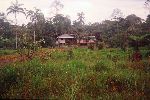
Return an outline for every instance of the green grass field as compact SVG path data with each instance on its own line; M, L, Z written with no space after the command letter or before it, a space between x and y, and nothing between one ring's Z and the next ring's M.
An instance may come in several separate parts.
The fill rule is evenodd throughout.
M15 99L13 98L22 99L58 99L73 100L77 99L88 100L94 99L101 100L127 100L125 99L134 100L150 100L150 63L145 55L150 50L141 50L143 56L143 60L139 62L133 62L129 61L128 57L132 52L132 50L125 52L119 49L111 49L95 50L91 50L83 48L80 48L71 50L73 51L71 55L66 51L58 51L56 50L52 52L48 49L44 49L44 50L40 52L44 52L45 56L36 57L31 60L26 61L22 62L16 62L4 65L0 69L0 98L6 98Z

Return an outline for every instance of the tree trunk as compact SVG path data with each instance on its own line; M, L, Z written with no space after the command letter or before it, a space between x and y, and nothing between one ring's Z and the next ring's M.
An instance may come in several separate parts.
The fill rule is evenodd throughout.
M17 42L18 38L17 33L16 34L16 50L18 47L18 40Z
M34 31L33 35L35 35L33 37L34 41L33 39L34 51L35 51L36 39L36 34L35 36L36 32L36 29L37 25L35 20L34 27Z
M16 50L18 47L18 42L17 29L17 14L15 12L15 17L16 23L15 21L16 31L15 29L16 33L15 31L16 35Z
M35 43L35 30L34 32L34 45Z
M119 30L118 21L117 24L117 34L119 34Z

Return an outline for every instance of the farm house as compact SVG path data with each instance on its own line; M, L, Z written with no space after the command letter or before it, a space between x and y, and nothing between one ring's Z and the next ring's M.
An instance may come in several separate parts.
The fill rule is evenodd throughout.
M78 40L78 44L82 45L95 44L96 42L95 36L83 36L82 39Z
M75 36L70 34L64 34L57 37L57 39L56 44L61 45L73 45L77 44L77 40Z

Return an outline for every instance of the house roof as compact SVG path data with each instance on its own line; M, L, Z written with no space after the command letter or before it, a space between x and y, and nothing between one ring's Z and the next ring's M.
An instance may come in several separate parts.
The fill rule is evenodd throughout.
M95 38L95 36L87 36L90 38Z
M75 38L75 37L68 34L64 34L57 37L58 38Z

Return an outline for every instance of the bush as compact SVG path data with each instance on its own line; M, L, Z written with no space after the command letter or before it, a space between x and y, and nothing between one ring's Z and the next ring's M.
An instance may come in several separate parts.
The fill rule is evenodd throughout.
M88 49L94 50L94 44L88 44Z
M104 48L105 47L105 43L103 42L98 42L97 46L98 50L100 50Z
M19 85L17 84L21 81L22 77L20 76L20 72L18 72L16 68L12 67L11 65L7 65L7 67L6 65L4 69L3 67L0 71L0 90L1 88L0 95L1 99L7 92L8 90L9 92L10 88L16 85Z
M68 60L72 59L73 57L73 51L72 50L68 50L67 59Z

